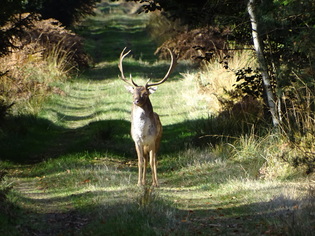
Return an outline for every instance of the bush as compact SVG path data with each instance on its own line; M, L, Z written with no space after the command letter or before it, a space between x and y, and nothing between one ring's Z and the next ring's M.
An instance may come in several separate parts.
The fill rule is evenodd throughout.
M51 92L62 94L64 93L59 89L51 86L51 83L58 80L66 79L68 74L79 69L88 67L91 61L88 55L84 52L82 39L71 31L64 28L61 23L54 19L42 20L41 21L39 15L31 20L31 26L23 29L23 33L20 37L16 37L12 42L15 46L10 53L0 58L0 70L2 74L0 82L0 86L3 115L8 111L10 104L16 103L15 107L19 112L27 110L34 112L38 111L42 102ZM28 18L30 14L24 14L20 17ZM13 26L9 24L4 27L9 28Z
M68 68L76 67L81 68L89 67L90 59L84 51L82 38L64 27L58 20L50 19L42 20L40 15L36 15L31 18L27 27L23 27L22 34L20 31L20 37L15 37L12 42L14 46L11 51L11 55L7 59L11 59L9 64L11 68L18 64L22 63L29 59L45 58L57 49L63 51L69 54L66 61L62 61L66 63ZM30 19L30 13L26 13L24 14L15 16L16 18L23 19ZM11 28L15 26L13 23L9 23L2 28Z
M287 140L288 147L286 152L283 154L282 158L293 166L304 170L308 174L315 172L315 150L314 146L315 138L315 104L314 83L312 82L307 83L305 78L301 78L297 77L295 82L291 82L291 86L288 86L283 92L281 104L281 114L282 124L281 129Z
M222 31L217 28L213 27L204 27L195 29L185 32L180 33L176 36L168 40L162 44L160 48L156 49L158 53L162 48L169 48L176 53L179 57L179 59L184 59L193 60L199 62L203 60L209 61L216 56L222 59L227 52L227 37L229 33L228 31ZM166 52L161 54L162 57L167 57Z

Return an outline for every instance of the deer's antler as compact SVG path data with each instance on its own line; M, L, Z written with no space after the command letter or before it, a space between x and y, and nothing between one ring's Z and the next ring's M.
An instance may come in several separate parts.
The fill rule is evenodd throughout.
M145 84L146 88L153 86L159 85L165 82L168 78L171 73L177 64L177 61L173 52L168 48L165 48L169 51L171 58L171 63L169 68L166 74L163 79L162 79L159 81L155 83L150 83L149 85L149 81Z
M125 53L126 47L125 47L121 53L120 56L119 64L118 67L121 73L121 79L125 82L132 86L139 87L133 80L131 76L130 75L131 81L133 83L131 83L125 78L123 70L123 66L122 64L123 60L131 51L130 49L129 51Z

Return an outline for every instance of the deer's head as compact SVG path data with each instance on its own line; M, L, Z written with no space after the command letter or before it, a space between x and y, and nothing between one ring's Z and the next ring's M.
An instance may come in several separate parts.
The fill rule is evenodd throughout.
M159 81L155 83L149 83L150 79L148 80L144 86L140 86L135 83L131 76L130 77L130 81L126 79L124 75L122 63L124 58L131 52L129 49L129 51L125 53L126 48L124 48L120 55L119 65L118 66L121 73L121 79L129 85L125 86L128 91L132 94L133 94L133 103L138 106L143 106L149 99L149 95L155 92L157 88L157 85L159 85L165 82L176 65L176 61L173 54L171 50L167 48L170 54L171 58L171 63L169 68L164 78Z

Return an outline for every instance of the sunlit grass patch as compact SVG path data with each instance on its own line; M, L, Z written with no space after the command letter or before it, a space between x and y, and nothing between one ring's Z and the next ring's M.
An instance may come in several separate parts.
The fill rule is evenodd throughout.
M117 193L129 192L131 189L125 186L136 186L130 183L136 181L134 176L129 168L118 162L114 165L109 158L103 158L100 162L98 158L94 163L92 154L90 158L85 155L84 158L66 156L51 160L46 161L33 166L21 173L12 173L11 175L16 176L16 191L25 193L26 199L20 204L32 211L47 210L48 208L55 209L55 208L67 210L69 206L79 208L84 208L91 204L99 204L99 198L112 198L114 202L122 200L118 197ZM43 206L47 204L46 208Z
M175 208L166 200L162 198L151 189L144 189L136 192L131 199L131 197L123 199L118 203L111 205L104 206L102 211L98 211L99 216L97 220L93 222L84 229L82 233L84 235L105 235L103 234L113 235L117 234L124 235L136 234L137 235L160 235L176 233L186 234L185 228L181 226L180 222L179 211Z

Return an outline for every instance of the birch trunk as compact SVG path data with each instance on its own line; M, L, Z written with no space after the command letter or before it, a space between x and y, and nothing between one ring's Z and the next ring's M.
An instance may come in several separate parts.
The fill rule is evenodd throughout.
M262 78L264 89L266 94L267 104L272 117L272 122L275 127L279 125L279 119L278 119L274 93L273 93L267 66L263 52L261 41L259 37L258 30L258 26L255 9L255 0L249 0L248 3L247 8L250 18L252 30L252 35L254 46L258 60L259 65L262 76Z

